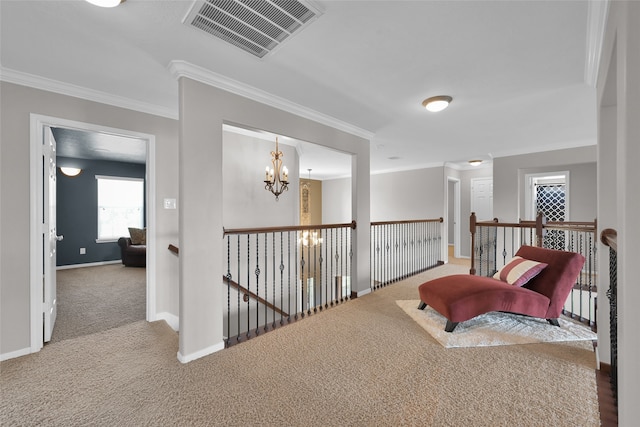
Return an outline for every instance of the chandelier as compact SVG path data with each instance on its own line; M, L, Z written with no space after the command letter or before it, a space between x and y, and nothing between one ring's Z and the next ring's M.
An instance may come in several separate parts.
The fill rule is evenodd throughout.
M299 238L299 243L306 247L309 246L315 246L323 244L323 238L318 236L318 231L303 231L300 240Z
M283 167L282 162L283 153L279 151L278 138L276 137L275 151L271 151L272 160L271 160L273 168L267 166L265 172L265 189L271 192L275 195L277 202L279 199L279 195L288 190L288 170L286 166Z

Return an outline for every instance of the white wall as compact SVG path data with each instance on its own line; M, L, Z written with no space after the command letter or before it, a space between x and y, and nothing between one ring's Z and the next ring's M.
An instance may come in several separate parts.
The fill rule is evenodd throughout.
M605 225L616 229L618 237L617 289L618 343L618 413L619 425L624 426L636 425L640 415L640 406L636 403L640 394L640 366L637 355L640 350L640 336L637 332L637 307L640 302L640 288L637 284L637 264L640 259L640 228L637 220L640 204L637 187L640 182L640 169L637 164L640 156L640 74L640 2L628 1L610 2L598 77L599 135L599 158L600 164L598 213L604 217ZM602 294L605 290L599 288L599 301L606 301ZM608 264L598 266L600 271L607 271ZM600 245L600 252L606 252L605 246ZM615 194L608 189L613 183ZM599 341L602 335L599 327Z
M29 265L30 227L30 113L34 113L68 120L155 135L156 139L156 273L156 311L178 317L178 260L166 249L170 243L178 244L178 210L163 210L163 198L178 198L177 142L178 138L178 122L174 120L4 82L0 82L0 108L2 112L0 116L0 180L2 199L0 258L2 267L0 274L0 354L10 354L30 348L30 269Z

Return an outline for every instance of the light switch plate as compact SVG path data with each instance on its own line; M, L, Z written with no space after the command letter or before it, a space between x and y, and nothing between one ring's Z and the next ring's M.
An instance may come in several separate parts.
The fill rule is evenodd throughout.
M164 201L164 209L176 209L176 199L172 198L165 198Z

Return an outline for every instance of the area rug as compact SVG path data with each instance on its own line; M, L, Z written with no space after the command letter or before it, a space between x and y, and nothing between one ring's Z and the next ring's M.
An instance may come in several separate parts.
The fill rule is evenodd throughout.
M513 314L497 312L491 312L458 324L455 330L451 333L444 332L446 318L428 306L423 310L418 310L419 300L397 300L396 303L415 321L445 348L501 346L506 345L539 343L544 342L559 342L593 340L597 340L597 335L587 327L565 318L559 318L560 327L551 326L546 320Z

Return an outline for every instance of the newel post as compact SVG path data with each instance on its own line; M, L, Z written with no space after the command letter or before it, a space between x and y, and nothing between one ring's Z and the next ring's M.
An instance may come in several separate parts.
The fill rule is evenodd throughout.
M474 276L476 271L475 268L475 244L476 222L476 216L475 212L472 212L470 218L470 222L471 244L471 263L470 274Z
M543 246L543 238L546 232L547 231L543 228L546 224L546 219L542 213L540 212L539 211L536 217L536 246L541 247Z

